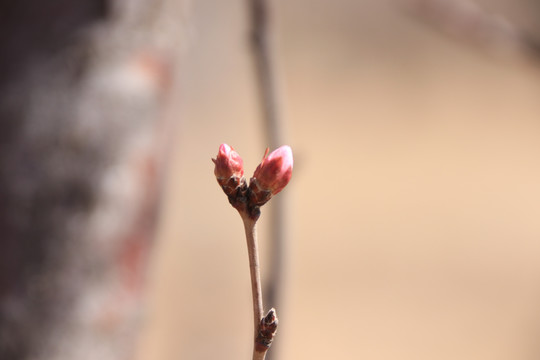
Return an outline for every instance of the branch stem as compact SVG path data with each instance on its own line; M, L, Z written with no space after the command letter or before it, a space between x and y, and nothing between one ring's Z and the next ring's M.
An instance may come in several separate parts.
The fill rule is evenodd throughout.
M258 334L259 324L263 316L263 307L260 274L259 265L258 244L256 230L256 220L251 219L249 216L242 216L246 237L249 260L252 294L253 306L254 326L255 338Z
M246 212L241 212L242 219L244 224L248 249L252 292L253 304L254 330L253 360L264 360L273 340L278 325L278 321L274 308L270 309L266 315L263 315L263 305L259 266L258 247L256 232L256 219L254 219Z

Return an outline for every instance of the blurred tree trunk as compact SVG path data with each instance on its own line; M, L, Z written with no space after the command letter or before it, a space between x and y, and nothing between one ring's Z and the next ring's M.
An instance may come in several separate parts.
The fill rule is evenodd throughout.
M2 0L0 4L0 359L12 360L23 359L128 359L132 356L142 292L143 277L155 223L169 124L164 120L163 109L170 84L178 19L167 20L177 12L171 1L53 0L44 1Z

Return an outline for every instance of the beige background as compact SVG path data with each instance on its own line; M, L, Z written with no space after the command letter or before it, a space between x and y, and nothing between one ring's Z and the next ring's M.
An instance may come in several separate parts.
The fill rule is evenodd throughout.
M287 139L295 154L294 177L282 196L288 196L291 237L287 262L287 302L279 310L281 323L276 343L280 359L523 360L540 358L540 115L540 72L534 62L510 53L478 49L478 45L464 43L408 16L397 4L389 1L295 1L275 1L278 58L287 124ZM149 280L149 304L138 353L139 360L208 359L249 359L251 350L251 319L249 274L241 221L214 180L212 161L221 142L228 142L243 156L248 177L259 162L266 146L256 100L247 44L244 1L192 1L187 49L184 57L175 102L167 115L179 119L160 231ZM484 1L484 5L518 18L528 15L524 2ZM259 223L263 255L268 246L266 208Z

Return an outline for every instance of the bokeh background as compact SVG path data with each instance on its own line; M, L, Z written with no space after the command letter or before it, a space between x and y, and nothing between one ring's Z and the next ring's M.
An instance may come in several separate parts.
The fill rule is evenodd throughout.
M286 264L286 289L275 350L281 359L537 359L540 355L540 261L540 169L540 73L535 55L522 50L506 32L490 34L482 22L511 23L533 35L539 18L532 1L482 1L480 10L462 2L436 2L431 9L426 2L364 1L294 1L273 1L275 45L286 122L285 135L295 154L294 178L282 195L288 197L290 234ZM256 167L266 146L248 44L245 2L193 1L190 11L191 41L181 71L177 108L179 124L150 280L150 299L138 359L237 359L250 357L251 315L247 255L240 218L227 202L212 175L212 158L221 142L229 143L243 156L247 175ZM269 249L267 209L263 209L260 225L262 254Z
M277 309L280 323L271 359L536 360L540 358L540 15L538 2L531 0L269 0L285 143L292 147L295 161L292 181L278 197L285 200L287 216L283 295ZM242 222L215 181L212 160L222 142L232 145L241 155L249 177L268 146L250 46L247 0L52 1L48 4L0 1L0 359L107 360L250 359L252 346L251 291ZM259 224L262 278L268 280L272 202L265 206Z

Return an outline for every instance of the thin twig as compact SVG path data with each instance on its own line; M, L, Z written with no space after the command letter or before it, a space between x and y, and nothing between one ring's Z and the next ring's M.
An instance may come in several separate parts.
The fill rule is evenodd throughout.
M227 196L230 204L238 211L244 223L249 259L253 306L254 332L253 360L264 360L265 356L273 341L278 325L278 320L274 308L270 309L267 314L263 317L263 302L259 266L258 245L256 233L256 223L261 213L260 208L285 187L290 180L292 173L293 162L292 151L289 146L282 146L268 155L268 150L263 160L256 169L248 185L244 175L243 162L238 153L227 144L221 144L217 158L212 160L215 165L214 173L219 184Z
M264 360L268 350L273 340L277 328L278 322L275 312L273 308L263 318L263 303L260 276L259 266L258 245L256 231L256 220L246 212L241 212L242 219L244 224L249 257L250 271L253 305L254 329L254 333L253 360Z
M252 292L253 306L254 326L255 338L258 334L258 329L260 321L263 316L263 303L261 286L259 264L258 245L256 231L256 220L254 220L243 212L242 217L244 225L248 251Z

